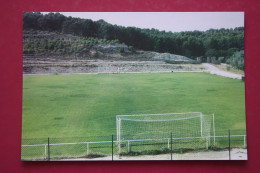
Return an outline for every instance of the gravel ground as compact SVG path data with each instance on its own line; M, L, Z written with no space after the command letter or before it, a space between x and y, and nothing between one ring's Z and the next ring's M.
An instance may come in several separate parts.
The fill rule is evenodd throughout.
M163 61L124 61L116 60L118 61L112 60L65 60L49 59L45 60L37 59L30 59L28 60L24 60L23 69L24 74L62 74L77 73L81 74L92 73L145 73L168 72L208 72L212 74L237 79L242 79L243 75L225 71L221 70L213 65L208 63L196 64L170 64Z
M227 151L214 151L194 152L182 154L177 154L173 153L173 160L229 160L229 151L225 150ZM171 158L170 154L162 154L160 155L147 155L137 156L133 156L125 157L127 156L122 157L114 156L114 160L123 161L129 161L134 160L132 161L141 160L171 160ZM247 149L232 149L231 152L231 160L247 160ZM112 160L112 156L106 156L108 157L104 157L89 159L82 158L76 159L65 159L61 161L108 161Z
M169 64L162 61L119 61L97 60L84 60L70 61L62 60L56 61L50 60L46 61L34 60L25 60L23 67L24 74L52 74L56 73L60 74L67 73L138 73L161 72L172 72L189 71L193 72L194 71L202 71L206 70L206 67L200 64Z

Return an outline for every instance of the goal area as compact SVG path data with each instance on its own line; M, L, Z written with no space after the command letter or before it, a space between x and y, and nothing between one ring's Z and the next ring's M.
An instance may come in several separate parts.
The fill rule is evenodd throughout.
M170 134L172 134L172 138L198 137L206 137L210 136L211 132L213 131L214 121L214 114L208 115L203 114L200 112L189 112L185 113L178 113L156 114L150 114L128 115L116 115L117 136L117 140L120 144L121 141L135 140L152 139L156 139L169 138Z

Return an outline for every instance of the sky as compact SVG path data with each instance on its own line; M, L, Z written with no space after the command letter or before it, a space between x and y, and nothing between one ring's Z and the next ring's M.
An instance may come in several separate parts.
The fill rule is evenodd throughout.
M150 29L154 28L163 31L170 31L174 32L187 31L195 31L193 30L205 31L209 29L232 28L244 26L244 12L60 12L62 15L76 17L87 19L91 19L95 21L102 19L109 23L127 27L132 26L140 28L146 28ZM42 12L45 14L49 12Z

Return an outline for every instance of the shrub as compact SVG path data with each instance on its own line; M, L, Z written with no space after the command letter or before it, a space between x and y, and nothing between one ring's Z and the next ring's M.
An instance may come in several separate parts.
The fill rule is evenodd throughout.
M48 42L48 48L49 50L53 50L54 49L54 45L52 41Z
M233 67L237 69L244 70L244 52L243 50L241 51L235 52L226 62L232 66Z
M105 157L105 155L100 153L91 153L85 156L87 158L92 158Z
M91 40L88 44L91 48L94 44Z
M132 53L134 51L134 47L133 46L129 46L129 49Z
M218 60L220 63L224 63L225 62L225 58L223 57L219 57Z
M226 67L227 71L230 71L231 67L229 66Z
M120 43L118 39L114 40L113 39L113 44L115 44Z
M121 152L120 155L121 156L132 156L147 155L152 155L165 154L170 153L170 149L166 148L165 148L161 150L145 150L141 151L137 152L139 151L134 152L136 151L125 152Z
M83 50L83 48L81 47L77 47L77 52L79 52Z
M120 53L124 53L125 51L124 47L122 45L120 48Z
M23 52L25 54L34 54L35 53L34 49L28 48L30 49L24 49Z
M23 53L26 54L28 54L28 50L27 49L23 49Z

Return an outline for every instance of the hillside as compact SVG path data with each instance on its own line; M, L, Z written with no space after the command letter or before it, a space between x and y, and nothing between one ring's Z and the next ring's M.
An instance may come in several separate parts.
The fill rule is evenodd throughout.
M169 53L181 55L194 59L199 56L206 56L225 57L225 59L229 58L235 51L244 50L244 27L240 27L228 29L210 29L206 31L200 31L170 32L160 31L156 29L145 29L134 27L128 27L113 25L103 20L93 21L90 19L84 19L69 17L67 17L59 13L49 13L44 15L40 13L25 12L23 15L23 30L33 30L48 31L66 34L71 34L76 36L99 39L105 39L110 41L117 40L121 43L124 43L137 49L142 50L164 53Z
M91 37L84 37L76 36L69 34L65 34L45 31L29 30L25 30L23 34L23 52L25 58L33 58L39 57L69 59L113 59L120 60L118 59L129 60L135 60L133 59L142 60L153 60L151 59L163 60L186 61L188 62L193 60L186 57L172 54L168 53L159 53L148 51L142 51L136 50L131 46L126 45L121 43L117 40L113 40L99 39Z
M44 15L38 12L23 12L23 31L24 35L23 39L24 43L23 51L24 59L24 68L26 73L31 73L33 68L30 64L36 65L41 63L35 62L35 60L43 62L47 61L54 66L60 66L56 61L63 60L66 67L69 66L74 66L78 67L78 65L64 60L83 60L82 64L87 63L87 66L95 67L100 65L84 62L92 60L115 61L149 61L148 65L152 61L160 62L163 66L167 63L168 67L161 67L159 71L174 71L179 68L186 71L193 67L185 68L188 64L193 64L199 62L205 62L217 64L226 63L236 69L244 71L244 27L231 28L211 29L204 31L196 31L170 32L160 31L156 29L145 29L134 27L128 27L113 25L103 20L93 21L90 19L86 19L67 17L59 13L49 13ZM148 69L140 70L140 68L132 70L125 70L133 68L128 66L122 71L129 72L152 71L150 64ZM77 70L75 72L87 72L90 70ZM120 67L122 65L116 65L117 72ZM44 64L44 68L48 69L49 65ZM100 68L97 70L93 72L100 72ZM157 65L154 71L158 71ZM195 69L201 71L201 67ZM116 66L112 64L108 66ZM182 64L178 66L175 64ZM75 68L71 71L74 72Z
M168 71L183 70L187 71L194 70L199 70L203 67L200 66L193 68L187 65L197 63L193 60L183 56L166 53L161 53L149 51L136 50L132 47L121 43L117 40L113 40L99 39L91 37L83 37L67 34L46 31L28 30L24 30L23 37L23 59L24 64L23 65L24 73L108 73L131 72L149 72Z

